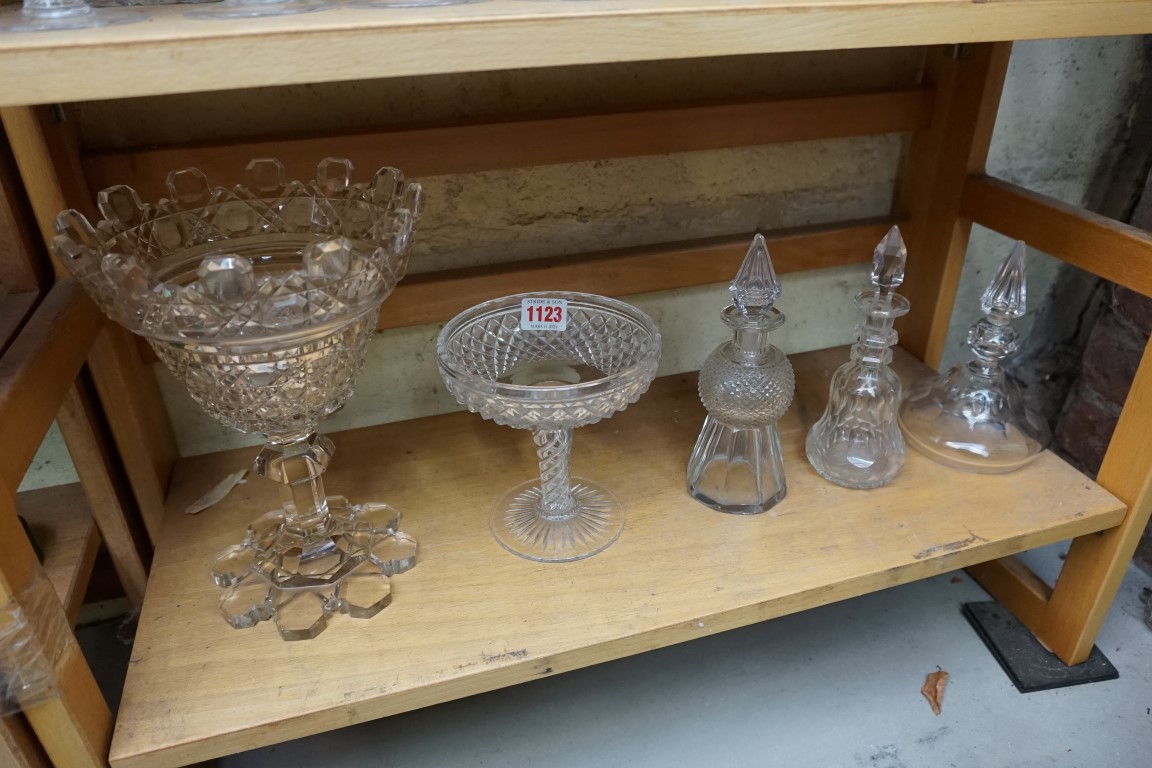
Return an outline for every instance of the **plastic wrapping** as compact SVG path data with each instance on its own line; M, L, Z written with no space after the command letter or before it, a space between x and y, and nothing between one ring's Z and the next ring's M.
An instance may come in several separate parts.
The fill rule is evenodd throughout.
M36 575L28 586L0 607L0 715L8 715L53 698L59 695L54 669L65 648L66 639L70 636L56 593L42 569L37 569Z

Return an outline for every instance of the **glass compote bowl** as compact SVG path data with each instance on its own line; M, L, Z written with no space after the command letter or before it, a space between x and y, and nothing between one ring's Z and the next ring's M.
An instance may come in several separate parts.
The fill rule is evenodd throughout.
M353 184L351 162L330 157L319 164L314 182L287 181L284 166L275 159L256 159L247 166L247 185L212 187L199 169L174 170L167 178L168 199L144 205L133 188L117 185L99 193L98 206L103 218L94 229L83 215L71 209L57 216L54 250L107 315L145 339L192 397L221 424L269 439L255 460L255 472L282 485L283 506L255 520L242 542L225 550L211 567L213 580L226 590L219 605L228 622L239 629L273 618L284 639L305 639L320 633L335 612L367 619L391 602L390 576L415 565L416 541L397 530L397 513L385 503L352 504L343 497L325 495L322 478L333 452L332 442L314 432L321 420L341 407L352 392L380 306L406 271L411 231L420 208L421 187L406 183L396 169L381 168L370 183Z
M589 294L556 292L516 295L486 302L457 315L443 328L436 343L440 369L448 389L460 403L496 423L532 431L540 466L540 479L520 484L507 493L491 513L490 526L498 542L512 553L535 561L575 561L599 553L617 539L624 525L624 508L610 492L594 482L570 476L571 430L605 419L637 400L646 391L658 368L661 336L654 322L640 310L617 300ZM563 307L563 328L529 330L524 307L532 303Z

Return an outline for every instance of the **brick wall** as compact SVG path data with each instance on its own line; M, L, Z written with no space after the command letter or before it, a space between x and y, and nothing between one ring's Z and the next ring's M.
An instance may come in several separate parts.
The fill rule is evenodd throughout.
M1094 476L1098 470L1152 329L1152 299L1112 284L1103 284L1104 305L1088 336L1079 372L1057 422L1054 438L1054 449L1085 472ZM1131 219L1133 224L1144 229L1152 229L1152 177ZM1136 562L1152 573L1152 521L1144 532L1136 556Z

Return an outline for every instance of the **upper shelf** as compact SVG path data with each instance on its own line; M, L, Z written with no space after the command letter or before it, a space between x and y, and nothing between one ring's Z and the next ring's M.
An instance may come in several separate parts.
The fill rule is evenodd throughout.
M320 13L247 20L194 20L183 17L187 6L149 7L146 23L91 30L0 35L0 106L8 106L424 74L775 52L1152 33L1152 0L707 0L496 0L487 3L408 9L342 9Z

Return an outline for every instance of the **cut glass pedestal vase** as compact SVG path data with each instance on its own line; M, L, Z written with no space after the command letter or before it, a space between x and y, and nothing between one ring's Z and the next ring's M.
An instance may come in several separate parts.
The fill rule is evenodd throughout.
M512 488L491 512L490 527L497 541L507 550L527 559L550 562L579 560L599 553L619 537L624 524L624 508L611 492L593 481L569 476L572 430L598 422L633 403L646 391L658 368L661 337L651 318L634 307L613 299L587 294L558 292L518 295L492 300L461 313L445 326L436 341L440 371L449 391L468 409L500 424L531 431L539 462L540 477ZM530 331L522 321L523 300L566 301L564 329Z
M700 502L719 511L737 514L757 514L769 510L784 498L787 491L777 422L792 402L795 385L794 372L786 356L769 341L770 332L784 324L784 315L772 306L780 291L763 236L757 235L730 289L734 303L722 311L722 320L733 330L733 339L714 350L701 368L698 387L701 400L708 413L689 461L687 472L689 493Z
M0 14L0 32L27 32L84 29L141 22L149 18L143 11L118 8L94 8L85 0L24 0L20 9L10 8Z
M956 468L983 473L1006 473L1024 466L1037 458L1050 441L1050 429L1042 417L1026 406L1018 387L1005 373L1000 361L1018 349L1019 333L1009 324L1026 310L1025 244L1018 241L982 296L982 308L986 315L969 330L967 342L975 356L971 361L957 365L945 373L918 381L909 391L898 415L908 443L937 462Z
M809 431L806 442L807 459L822 477L844 487L860 489L876 488L891 482L903 469L907 452L898 421L898 410L901 399L901 382L889 366L897 334L893 327L894 320L910 311L908 300L893 291L903 282L907 251L898 228L893 227L875 249L871 277L873 289L856 295L855 300L861 312L861 320L857 328L857 340L850 351L850 360L836 371L831 381L828 404L822 416Z
M202 172L192 168L168 174L168 198L146 206L133 189L122 185L101 191L98 202L103 219L94 229L78 211L64 211L56 220L55 252L107 315L143 337L197 402L223 425L269 438L255 462L255 472L281 485L283 506L256 519L241 542L225 550L211 567L212 579L225 590L219 606L228 622L239 629L272 618L285 639L305 639L320 633L335 612L363 619L379 612L391 600L390 576L413 567L417 543L397 528L397 514L384 503L351 504L346 498L325 495L322 477L334 450L330 441L314 433L319 422L340 407L350 395L381 305L407 268L409 240L420 202L420 186L405 183L397 170L382 168L369 183L352 184L350 162L331 158L319 163L314 183L287 182L284 168L277 160L255 160L247 167L247 183L233 188L211 187ZM220 478L203 478L207 486Z

